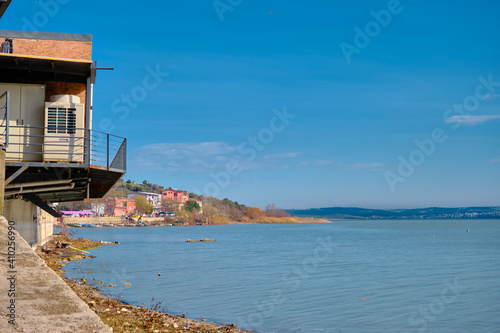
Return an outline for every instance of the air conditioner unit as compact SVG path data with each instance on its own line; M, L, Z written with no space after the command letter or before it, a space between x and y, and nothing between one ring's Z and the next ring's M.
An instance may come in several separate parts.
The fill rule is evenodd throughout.
M70 95L56 95L51 97L51 102L45 102L45 124L44 147L44 162L67 162L84 163L85 142L84 119L85 108L79 97Z

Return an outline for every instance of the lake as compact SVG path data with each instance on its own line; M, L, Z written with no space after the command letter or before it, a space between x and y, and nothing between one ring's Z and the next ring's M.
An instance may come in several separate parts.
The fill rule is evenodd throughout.
M120 245L101 247L90 251L96 258L66 264L67 276L105 281L101 291L134 305L161 303L162 308L173 314L183 314L192 319L203 319L220 324L234 323L240 328L262 332L500 332L500 220L367 220L363 221L334 221L330 224L244 225L177 227L75 229L79 237L109 241L119 241ZM217 239L217 242L186 243L187 239L205 239ZM118 285L111 288L107 284Z

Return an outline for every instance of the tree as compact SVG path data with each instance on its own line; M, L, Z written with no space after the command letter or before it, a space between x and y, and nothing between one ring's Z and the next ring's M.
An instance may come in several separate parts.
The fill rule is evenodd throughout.
M174 200L167 199L163 199L162 202L161 207L162 211L169 212L175 212L179 210L180 203Z
M106 199L102 198L99 198L95 199L85 199L85 202L89 204L90 208L90 212L91 211L96 215L104 215L106 212Z
M283 209L277 208L274 203L266 206L266 208L265 212L268 217L290 217L290 214L286 213Z
M136 196L134 199L134 200L136 204L137 210L139 214L146 214L148 215L152 213L154 209L153 205L151 203L147 202L146 198L145 198L141 196Z
M184 204L184 209L192 213L194 210L194 212L198 212L201 211L201 208L199 204L195 201L189 201Z
M266 216L266 213L260 209L256 207L248 207L245 213L245 216L249 217L251 219L256 219L261 218Z

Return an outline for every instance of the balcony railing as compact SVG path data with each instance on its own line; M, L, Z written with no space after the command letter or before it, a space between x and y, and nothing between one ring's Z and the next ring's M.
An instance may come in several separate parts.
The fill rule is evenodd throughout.
M98 131L81 128L67 128L63 126L40 127L32 126L8 126L0 121L0 140L6 152L6 162L20 162L27 165L51 164L78 167L96 167L121 172L126 172L126 138L121 137Z

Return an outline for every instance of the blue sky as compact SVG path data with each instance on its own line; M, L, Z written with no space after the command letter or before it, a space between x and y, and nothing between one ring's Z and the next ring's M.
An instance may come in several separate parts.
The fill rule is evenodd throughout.
M87 1L85 6L74 0L19 1L15 0L0 22L0 29L84 33L93 34L93 57L100 66L113 66L115 71L99 71L94 96L94 128L128 138L128 172L124 178L141 182L145 179L168 187L225 197L250 205L263 207L270 202L284 208L347 206L379 208L500 205L500 19L500 3L492 1L427 1L423 0L334 2L210 0L141 1Z

